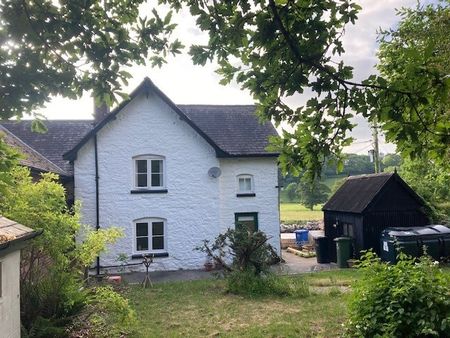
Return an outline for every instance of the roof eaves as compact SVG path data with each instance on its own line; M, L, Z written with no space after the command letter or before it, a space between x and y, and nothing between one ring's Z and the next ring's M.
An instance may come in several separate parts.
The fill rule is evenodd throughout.
M0 243L0 251L8 249L13 248L18 245L18 244L34 238L42 234L43 233L43 229L37 229L24 235L5 242L4 243Z
M272 157L278 157L279 155L279 153L258 153L240 154L231 154L227 153L226 155L218 156L216 157L223 158L238 158L253 157L251 158L258 157L265 157L263 158Z

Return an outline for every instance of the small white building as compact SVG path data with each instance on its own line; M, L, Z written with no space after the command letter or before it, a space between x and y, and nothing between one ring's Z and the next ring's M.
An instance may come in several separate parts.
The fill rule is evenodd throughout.
M118 256L125 255L130 263L140 263L144 254L153 254L155 258L152 270L201 269L205 262L205 254L194 250L205 239L211 240L227 229L243 223L266 233L275 249L280 253L277 153L267 151L270 137L277 137L276 130L270 122L260 123L255 113L255 106L229 105L176 105L147 78L130 95L130 99L99 118L87 129L87 121L48 121L48 134L34 136L21 125L9 123L2 125L17 137L51 161L73 178L74 198L82 203L82 221L94 227L118 226L124 229L125 235L97 262L102 269L119 265Z
M20 315L20 250L25 246L25 241L38 235L39 233L29 228L19 224L4 217L0 216L0 337L9 338L20 338L21 334Z

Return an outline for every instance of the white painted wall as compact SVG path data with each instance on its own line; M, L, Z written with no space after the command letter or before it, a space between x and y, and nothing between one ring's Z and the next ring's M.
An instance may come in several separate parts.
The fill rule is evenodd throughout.
M1 283L2 289L0 300L0 337L5 338L20 338L20 250L16 250L4 256L0 256L0 260L2 271L1 275L2 279Z
M260 213L260 229L270 231L270 235L278 239L273 242L279 249L278 205L276 184L277 176L275 159L220 160L216 157L214 149L194 130L182 120L168 105L155 95L150 94L148 98L144 95L138 96L119 113L116 119L105 126L97 135L98 145L100 208L100 227L114 225L124 228L125 237L118 241L110 251L101 257L101 265L117 265L117 257L120 252L131 256L134 244L133 223L135 219L156 217L166 219L169 258L155 258L155 263L151 266L151 270L201 269L205 261L205 255L193 250L204 239L211 239L227 228L234 225L234 212L253 211ZM82 222L95 226L95 185L93 140L81 147L74 165L75 179L75 197L82 202ZM133 187L133 164L132 157L140 154L152 154L166 156L167 194L130 194ZM232 176L239 172L240 165L245 165L244 171L254 174L256 185L256 197L251 201L236 197L236 178ZM223 174L218 180L208 176L208 169L214 166L221 167ZM134 259L132 263L139 263L142 259Z
M276 158L249 158L227 159L220 159L220 165L222 172L220 180L221 212L220 210L222 228L233 227L235 222L235 213L256 212L258 215L258 220L259 230L264 231L270 238L270 243L280 254L280 242L278 196L278 175ZM238 187L237 176L242 174L248 174L253 176L255 197L236 197Z

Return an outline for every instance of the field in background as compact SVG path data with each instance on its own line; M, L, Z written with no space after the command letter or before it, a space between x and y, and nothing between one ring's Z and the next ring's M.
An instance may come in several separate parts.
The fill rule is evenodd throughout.
M315 206L314 210L310 210L306 208L302 205L298 203L281 203L280 208L280 217L281 221L302 221L323 220L323 213L321 210L322 205Z
M321 182L328 186L330 190L333 190L333 188L336 182L348 176L344 175L338 175L340 176L331 177L323 179ZM285 203L289 203L298 202L298 199L290 200L289 199L285 190L283 188L280 192L280 200L282 204Z

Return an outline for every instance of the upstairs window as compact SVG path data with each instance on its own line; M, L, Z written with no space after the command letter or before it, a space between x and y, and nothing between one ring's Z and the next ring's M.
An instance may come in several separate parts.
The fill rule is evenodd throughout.
M134 221L135 227L135 250L137 253L154 252L161 252L166 251L166 228L164 219L156 218L151 218L147 219L142 219Z
M165 168L165 162L164 157L160 156L140 156L134 158L135 176L135 180L134 184L136 188L141 189L160 189L165 188L165 176L164 172Z
M242 175L238 175L237 178L237 195L238 197L243 196L255 196L254 191L254 184L253 175L244 174Z

